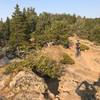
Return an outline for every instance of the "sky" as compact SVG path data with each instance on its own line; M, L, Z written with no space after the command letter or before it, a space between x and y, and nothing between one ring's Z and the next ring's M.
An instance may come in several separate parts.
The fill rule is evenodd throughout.
M74 14L82 16L85 16L91 18L100 17L100 0L0 0L0 19L1 17L5 20L8 15L9 18L14 10L15 5L18 4L20 5L21 9L24 7L31 7L35 8L35 9L38 14L43 12L46 11L44 12L57 13L67 13Z

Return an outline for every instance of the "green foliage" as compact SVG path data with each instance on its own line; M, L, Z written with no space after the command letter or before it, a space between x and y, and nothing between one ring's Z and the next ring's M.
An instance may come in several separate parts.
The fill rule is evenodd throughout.
M35 40L35 45L39 48L43 47L44 45L52 41L52 43L53 41L55 45L63 45L65 48L68 43L68 35L64 34L66 35L54 34L47 33L49 34L47 34L33 34L33 36L32 36Z
M2 20L1 18L0 23L0 45L2 46L3 43L3 47L4 46L6 38L6 29L5 25Z
M11 33L10 30L11 32L10 28L11 30L10 25L10 19L7 17L5 24L6 30L6 39L9 40L10 34Z
M91 40L92 41L96 44L100 45L100 18L94 18L96 19L88 18L83 18L79 16L77 18L75 15L65 14L53 14L45 12L41 13L42 14L37 15L34 8L24 8L21 12L19 5L16 5L15 10L12 15L12 18L10 19L7 17L6 21L4 22L1 18L0 23L0 46L6 46L12 49L12 51L18 52L20 47L24 49L27 48L28 44L30 45L31 44L29 40L31 39L29 38L33 38L35 39L33 47L35 49L40 49L48 42L53 42L57 45L62 45L65 47L67 46L69 42L68 39L69 36L73 36L73 34L77 34L78 36L82 38ZM36 34L33 34L34 33ZM23 48L24 47L26 48Z
M0 40L3 39L4 35L4 33L0 33Z
M40 55L36 56L36 58L34 60L34 66L32 67L34 71L34 67L36 71L37 69L37 72L39 72L44 75L47 75L53 78L58 76L60 68L58 64L54 61L47 57L42 55Z
M17 72L24 69L24 68L28 68L29 69L30 68L34 71L36 71L41 74L43 75L47 75L52 78L55 78L59 76L60 74L59 75L60 71L60 67L58 63L57 65L57 62L54 61L45 56L44 56L39 53L35 53L37 54L31 55L26 59L20 62L16 62L12 64L7 65L5 70L5 74L9 74L13 72Z
M63 34L61 35L66 34L67 34L69 29L69 26L67 21L63 20L61 21L54 21L51 25L50 30L49 28L49 33L54 34Z
M34 44L38 47L42 46L44 43L45 42L51 41L55 41L56 44L61 44L65 46L66 45L68 41L66 42L68 36L72 36L74 33L78 35L78 36L82 38L91 40L92 41L96 42L96 44L100 44L100 26L100 18L91 19L89 18L83 18L79 16L77 18L75 15L65 14L53 14L45 12L44 12L39 15L37 15L36 11L35 13L35 9L31 7L32 8L24 8L23 11L21 11L19 5L16 5L15 10L12 15L12 17L10 20L7 16L7 19L4 23L2 19L1 18L0 25L0 43L3 44L4 44L6 40L6 43L10 46L14 47L14 48L19 45L20 47L20 44L24 44L26 40L27 43L31 37L31 33L33 33L33 32L37 34L36 39L36 44Z
M16 64L9 64L8 66L7 64L4 74L8 74L7 75L13 72L14 72L14 71L16 68Z
M100 22L100 18L94 19L87 19L83 18L85 19L81 18L80 17L80 21L77 17L78 22L77 20L76 26L74 26L75 28L74 32L75 30L75 34L76 32L78 36L84 39L89 39L87 40L93 41L97 43L100 43L100 33L99 35L100 31L100 26L99 28L100 25L99 20Z
M10 38L9 42L10 40L9 45L13 46L13 45L17 46L21 46L19 45L25 41L26 24L24 22L24 18L22 12L20 10L19 6L17 5L16 4L15 11L12 16L11 25L11 33Z
M95 26L93 30L92 31L91 36L89 37L91 41L94 41L95 39L95 43L100 44L100 26Z
M87 45L81 44L80 47L81 52L82 51L89 50L89 47Z
M60 61L61 64L74 64L75 62L74 61L69 55L65 54L64 54L62 59Z
M30 33L35 31L36 20L35 20L37 15L36 14L33 8L29 8L26 10L25 8L22 12L20 9L19 5L16 5L15 10L13 13L12 17L13 18L9 21L8 17L6 23L7 29L9 36L9 40L7 44L7 45L10 49L14 49L12 50L18 54L15 55L21 56L19 55L20 53L20 48L24 50L28 49L27 48L27 44L31 45L29 44L30 34Z
M50 18L51 20L50 14L49 14L45 12L44 12L38 16L38 18L36 26L36 33L43 34L47 27L49 27L51 24Z
M26 8L28 9L24 8L23 11L23 13L25 21L27 25L27 30L25 34L28 36L30 35L30 33L35 31L37 20L37 13L36 13L34 8L30 7L32 8Z

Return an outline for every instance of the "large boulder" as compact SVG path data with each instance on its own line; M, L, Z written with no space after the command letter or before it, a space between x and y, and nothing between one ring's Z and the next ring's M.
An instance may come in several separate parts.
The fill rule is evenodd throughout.
M1 94L0 92L0 95L5 97L6 98L8 99L6 100L45 100L44 96L43 95L47 89L48 89L46 84L45 84L44 80L31 71L21 71L15 75L12 74L10 77L10 81L7 86L7 83L6 86L8 87L5 87L5 82L7 82L2 80L2 82L0 82L2 87L4 88L2 92ZM9 89L9 92L7 92L8 90L6 89Z

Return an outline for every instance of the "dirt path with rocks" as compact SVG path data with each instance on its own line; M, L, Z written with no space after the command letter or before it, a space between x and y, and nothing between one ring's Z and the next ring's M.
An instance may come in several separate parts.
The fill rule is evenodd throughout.
M59 89L58 89L60 93L59 93L58 97L59 95L60 100L81 100L81 96L79 96L76 92L77 87L84 81L86 81L91 84L94 82L96 82L100 76L100 47L96 47L94 44L89 41L85 40L80 40L80 42L85 44L89 46L90 48L89 50L82 52L81 51L81 56L77 57L75 55L75 46L71 47L70 49L66 49L61 46L53 46L43 49L43 52L47 55L51 57L56 60L59 60L60 59L62 54L65 53L66 53L72 57L75 61L75 64L73 65L65 65L63 68L63 74L60 78ZM70 40L74 43L76 43L76 39L75 37L71 37ZM98 99L99 100L100 100L100 98ZM100 88L99 86L98 88Z

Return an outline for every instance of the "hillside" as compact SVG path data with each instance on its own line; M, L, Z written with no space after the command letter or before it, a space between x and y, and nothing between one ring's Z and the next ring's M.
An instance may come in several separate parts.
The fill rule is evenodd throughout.
M10 12L10 16L6 18L2 14L2 18L0 20L0 100L100 100L100 17L90 17L83 15L85 14L80 15L84 9L84 12L92 9L85 8L86 4L89 4L81 1L82 5L85 3L85 6L83 6L81 13L76 14L68 13L74 11L67 11L69 12L63 11L59 12L56 5L56 10L51 5L50 7L58 12L52 11L50 9L50 13L45 11L48 11L48 7L46 4L46 10L42 6L42 0L34 5L32 0L30 1L29 6L32 5L34 7L28 7L28 0L24 5L24 1L19 0L19 2L15 1L10 5L4 7L5 3L0 3L3 4L1 10L6 14L8 14L4 11ZM40 10L43 11L39 13L35 10L34 6L38 8L38 7L42 7ZM91 5L86 7L91 7L96 8L94 4L98 4L96 2ZM72 1L71 3L75 13L76 11ZM67 8L66 4L71 5L66 1L64 10ZM81 6L75 6L79 7L79 11L81 10ZM89 2L90 5L93 2ZM79 5L76 1L75 3ZM59 9L63 7L58 7ZM95 13L96 15L96 10Z
M90 49L85 51L82 51L80 56L78 57L75 56L75 45L74 45L68 49L63 48L61 45L57 46L53 46L45 47L42 49L42 53L47 56L54 60L59 61L63 55L64 54L66 53L67 54L75 61L75 64L71 65L66 65L66 64L62 66L62 74L60 78L58 79L59 81L52 80L50 81L45 80L46 82L45 84L44 81L36 75L29 71L30 72L25 71L21 71L18 73L13 73L9 75L3 75L3 72L5 67L1 67L0 70L0 78L1 76L0 83L0 95L3 99L3 97L9 98L9 99L6 100L48 100L44 98L43 97L42 93L46 93L44 92L48 89L51 90L49 91L52 96L52 99L49 100L73 100L74 97L74 100L85 100L87 99L82 99L82 95L80 95L77 91L78 86L83 82L83 83L87 81L90 86L90 84L94 84L96 85L92 85L96 88L97 92L94 93L96 98L98 98L98 100L100 100L100 80L97 79L100 77L100 47L95 46L92 42L85 40L80 39L80 42L84 44L89 46ZM68 39L74 43L76 43L77 38L75 37L71 37ZM86 93L83 92L84 97ZM55 98L53 94L57 95L55 96ZM18 87L22 86L21 87L21 88ZM12 98L13 96L13 99L10 99ZM28 91L27 89L28 87ZM4 98L3 100L5 100ZM25 74L26 73L28 74ZM47 82L47 85L46 84ZM31 89L32 88L34 89ZM35 96L37 97L34 97Z
M97 47L90 42L86 40L81 40L80 39L81 43L83 43L89 46L90 48L90 49L84 52L81 52L81 56L80 57L76 57L75 54L75 48L74 46L69 49L65 49L61 46L52 46L44 49L43 51L48 55L54 59L58 60L61 56L63 53L67 53L68 54L75 60L75 64L73 65L65 65L63 68L63 72L64 70L63 74L60 79L59 88L59 92L60 92L59 96L60 100L73 100L74 97L74 100L80 100L80 96L77 95L77 93L75 93L75 91L79 84L80 84L84 81L86 81L92 84L93 82L97 81L100 75L100 47ZM76 38L71 37L70 40L72 40L75 44L76 42ZM100 100L100 95L99 95L99 99L97 100ZM100 81L99 84L100 86ZM100 88L100 87L96 87L99 88ZM99 91L98 95L99 93L100 93Z

